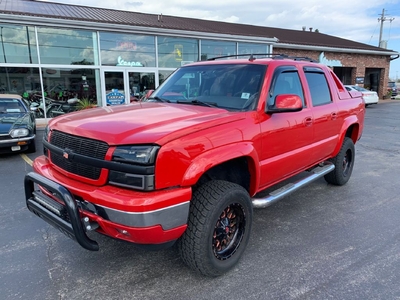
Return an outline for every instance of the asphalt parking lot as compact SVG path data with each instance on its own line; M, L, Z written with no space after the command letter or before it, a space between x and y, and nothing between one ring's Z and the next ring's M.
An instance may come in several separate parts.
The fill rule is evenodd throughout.
M41 154L41 129L38 133L38 152L27 156L17 154L0 156L0 262L0 299L7 299L228 299L400 299L400 101L385 101L367 108L364 135L356 146L356 161L352 177L346 186L338 187L329 185L322 179L317 181L268 208L255 211L253 229L249 245L241 262L233 271L221 277L212 279L197 275L188 270L180 260L174 248L160 251L144 251L124 242L116 241L96 234L90 235L100 243L100 252L88 252L27 210L24 201L23 179L25 174L31 170L30 161Z

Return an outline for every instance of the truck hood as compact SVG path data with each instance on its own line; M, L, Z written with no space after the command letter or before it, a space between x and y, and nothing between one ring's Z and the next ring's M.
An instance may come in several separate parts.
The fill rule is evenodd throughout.
M88 138L105 141L110 145L155 143L161 145L170 141L193 132L231 122L241 119L245 117L244 113L235 113L216 108L182 104L157 103L145 102L132 104L89 109L57 117L48 122L52 130L57 130L79 136L84 136Z

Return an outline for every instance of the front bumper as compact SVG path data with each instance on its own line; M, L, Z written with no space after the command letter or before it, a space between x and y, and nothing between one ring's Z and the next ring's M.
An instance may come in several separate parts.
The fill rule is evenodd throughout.
M27 150L28 146L34 141L35 137L35 135L31 136L22 138L15 138L5 139L7 140L0 139L0 150L3 154L3 152L8 153L17 152ZM16 149L18 150L13 150Z
M120 194L116 193L117 188L103 187L95 187L75 181L61 175L46 165L47 159L40 156L34 163L35 172L28 173L25 177L25 190L26 202L28 209L80 244L84 248L90 250L98 250L98 244L89 238L86 233L93 230L111 237L128 241L136 244L149 245L161 245L178 239L186 229L190 203L191 193L191 188L178 188L155 192L139 192L120 189ZM35 190L35 184L41 188Z

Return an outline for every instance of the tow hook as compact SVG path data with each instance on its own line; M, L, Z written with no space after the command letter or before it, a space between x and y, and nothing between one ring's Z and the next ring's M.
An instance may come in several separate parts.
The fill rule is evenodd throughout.
M96 222L91 222L89 218L90 217L85 217L81 219L83 224L86 231L92 231L96 230L99 226L100 225Z

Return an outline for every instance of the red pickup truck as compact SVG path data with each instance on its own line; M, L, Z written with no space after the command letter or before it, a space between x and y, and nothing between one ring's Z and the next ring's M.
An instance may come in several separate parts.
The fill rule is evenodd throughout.
M268 58L218 59L190 64L177 69L157 90L149 92L146 98L140 102L128 105L101 107L72 113L52 119L44 131L44 154L34 160L33 171L25 176L26 207L88 250L99 250L99 245L86 234L93 231L118 239L149 247L163 247L175 244L184 262L191 268L207 276L218 276L232 268L243 255L251 233L253 209L265 207L321 176L330 184L343 185L350 179L355 159L354 145L360 139L363 129L365 106L359 92L349 93L330 68L308 59L275 55ZM268 188L274 190L261 198L260 192Z

